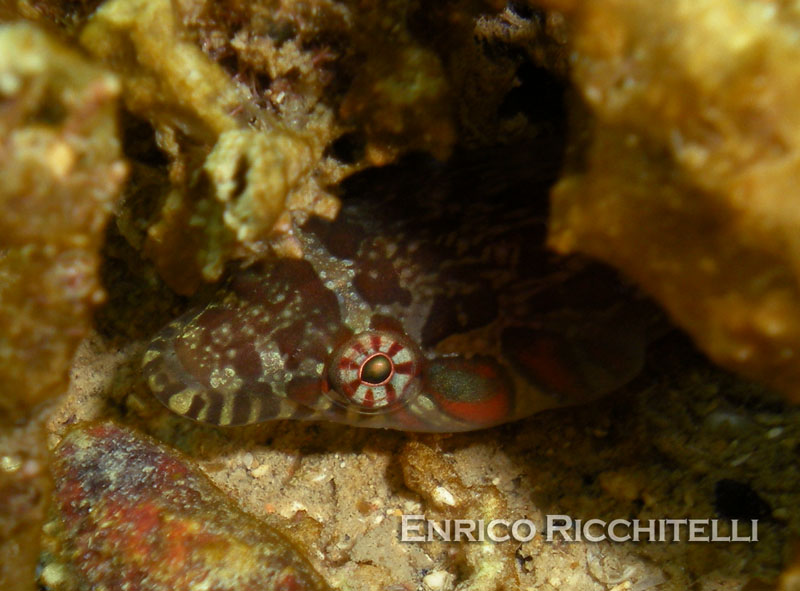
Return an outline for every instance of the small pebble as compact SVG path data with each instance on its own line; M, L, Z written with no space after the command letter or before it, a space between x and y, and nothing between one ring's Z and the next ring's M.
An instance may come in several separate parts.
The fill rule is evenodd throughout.
M713 430L725 429L733 431L742 431L751 425L751 421L748 417L733 411L725 409L717 409L705 417L705 426Z
M451 586L454 576L449 572L442 570L436 570L426 575L423 579L423 583L428 591L441 591Z
M456 506L456 501L453 495L445 487L440 486L435 488L432 495L433 499L436 503L451 506Z
M252 475L257 478L267 475L270 471L269 465L263 464L252 470Z
M775 427L771 429L766 433L766 434L767 439L774 439L780 436L784 432L784 428L782 427Z
M313 482L321 482L330 479L330 476L327 470L322 470L310 479Z
M5 456L0 457L0 467L3 471L11 473L17 471L22 465L22 461L19 457L13 456L7 456L3 455Z
M41 583L50 588L57 588L60 586L68 584L69 577L67 568L63 565L56 563L52 563L45 566L42 570L40 576Z
M752 455L751 453L748 453L738 457L731 461L731 466L736 467L741 465L745 463Z

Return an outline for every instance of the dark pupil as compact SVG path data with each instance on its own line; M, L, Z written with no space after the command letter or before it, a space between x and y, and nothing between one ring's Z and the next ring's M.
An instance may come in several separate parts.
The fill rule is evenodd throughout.
M391 374L392 368L392 364L389 358L383 355L376 355L365 362L361 370L361 380L368 384L376 385L385 381Z

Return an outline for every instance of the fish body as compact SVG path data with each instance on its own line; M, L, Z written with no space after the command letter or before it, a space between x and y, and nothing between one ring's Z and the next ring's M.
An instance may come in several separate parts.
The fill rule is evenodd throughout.
M644 349L642 324L627 317L632 295L607 268L575 257L559 257L546 249L546 200L556 167L532 166L522 174L508 174L510 159L519 164L519 154L471 153L444 164L422 159L362 173L347 181L341 211L333 222L295 213L291 233L302 247L303 259L277 259L235 273L213 301L171 322L152 342L144 356L143 371L154 394L173 411L199 421L222 425L239 425L286 418L335 421L357 426L444 432L479 429L515 420L545 409L590 400L621 386L640 371Z

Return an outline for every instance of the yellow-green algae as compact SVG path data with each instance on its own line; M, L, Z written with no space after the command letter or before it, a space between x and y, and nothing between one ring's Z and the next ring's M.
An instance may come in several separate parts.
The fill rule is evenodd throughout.
M96 57L122 75L126 107L155 126L157 145L170 157L170 187L164 187L163 204L157 220L150 226L143 250L155 263L165 281L177 292L190 294L204 281L218 280L226 262L232 258L259 257L266 249L266 241L293 191L320 156L324 144L312 136L305 137L284 127L269 112L253 110L247 97L222 68L184 37L170 1L141 2L133 0L114 0L103 5L89 20L80 37L81 43ZM328 217L336 212L332 197L322 194L308 208Z

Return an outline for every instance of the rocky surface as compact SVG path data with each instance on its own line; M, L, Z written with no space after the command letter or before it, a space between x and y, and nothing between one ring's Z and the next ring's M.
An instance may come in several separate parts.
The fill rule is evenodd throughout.
M42 426L47 415L44 406L66 391L71 360L78 344L91 331L92 313L106 296L99 279L100 253L107 221L119 196L127 168L121 157L115 114L120 87L117 78L31 25L0 25L0 224L0 442L0 588L12 591L30 588L38 552L38 540L48 492L47 457Z
M589 113L585 124L575 128L575 164L554 189L551 245L562 251L579 250L602 259L622 270L662 303L674 318L717 363L778 388L792 400L800 400L800 297L798 268L796 186L799 173L795 91L799 75L796 7L780 2L753 3L721 0L664 5L600 0L586 3L550 2L545 4L564 10L573 54L571 75Z

